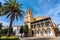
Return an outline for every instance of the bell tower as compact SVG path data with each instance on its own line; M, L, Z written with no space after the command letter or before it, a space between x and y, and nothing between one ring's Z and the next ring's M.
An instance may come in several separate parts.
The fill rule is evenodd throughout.
M32 12L29 7L24 18L24 23L27 24L25 23L29 23L33 21L34 21L33 14L32 16Z
M32 11L30 9L29 7L24 18L24 24L27 24L28 26L28 31L29 29L28 36L32 36L31 24L32 21L33 23L34 19L32 13Z

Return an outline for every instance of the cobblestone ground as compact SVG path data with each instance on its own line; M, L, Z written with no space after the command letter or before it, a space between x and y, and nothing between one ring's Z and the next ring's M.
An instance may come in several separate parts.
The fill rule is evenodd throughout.
M60 37L52 38L30 38L26 37L28 38L20 38L20 40L60 40Z

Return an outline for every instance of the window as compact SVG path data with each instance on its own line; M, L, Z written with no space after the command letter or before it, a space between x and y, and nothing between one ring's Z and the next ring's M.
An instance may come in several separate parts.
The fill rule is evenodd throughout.
M34 31L32 29L32 35L34 35Z
M36 30L34 30L34 36L36 36Z
M43 35L43 31L41 31L41 35Z
M44 36L45 33L45 29L42 30Z
M47 26L47 27L51 26L50 22L48 21L49 22L45 22L45 26Z
M41 26L42 27L44 27L44 23L42 21Z
M41 30L39 30L39 35L41 35Z
M33 25L31 25L31 28L33 28Z
M36 24L35 23L34 28L36 28Z
M49 27L47 30L47 34L50 34L51 33L51 29Z
M37 24L37 27L40 28L40 24Z

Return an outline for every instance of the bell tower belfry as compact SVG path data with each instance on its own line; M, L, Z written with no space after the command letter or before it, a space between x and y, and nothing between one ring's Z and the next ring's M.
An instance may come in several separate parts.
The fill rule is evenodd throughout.
M33 14L32 16L32 12L29 7L24 18L24 23L27 24L25 23L29 23L33 21L34 21Z

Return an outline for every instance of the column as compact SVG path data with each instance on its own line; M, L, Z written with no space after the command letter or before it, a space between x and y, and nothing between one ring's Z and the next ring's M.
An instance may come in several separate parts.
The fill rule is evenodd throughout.
M44 25L42 26L46 27L45 24L45 20L43 20Z
M36 30L38 28L37 25L37 23L35 23Z
M41 30L39 30L39 36L41 36Z
M51 27L53 26L53 24L51 20L52 19L49 19Z
M54 29L51 28L53 36L54 37L56 37L54 30Z
M41 27L41 23L39 21L39 29Z

